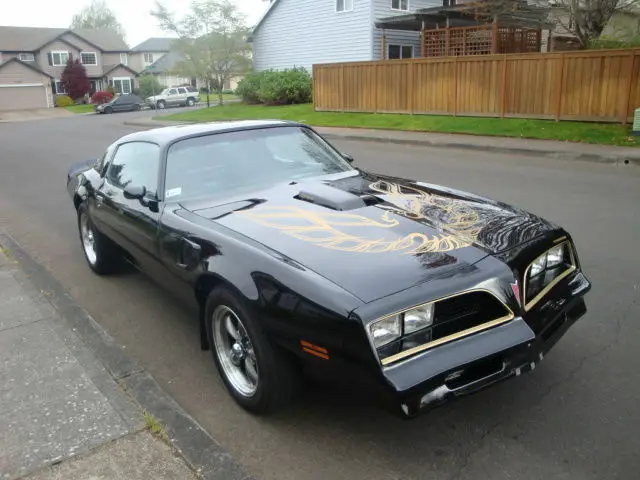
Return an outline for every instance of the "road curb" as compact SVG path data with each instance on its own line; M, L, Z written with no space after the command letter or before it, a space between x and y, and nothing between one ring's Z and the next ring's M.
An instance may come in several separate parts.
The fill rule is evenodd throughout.
M538 148L528 148L506 147L495 145L483 145L451 141L420 139L403 139L386 136L389 130L380 130L380 136L372 136L355 133L342 134L335 132L321 132L323 136L329 139L347 140L415 146L425 146L437 148L449 148L480 151L505 154L534 156L556 160L577 161L606 164L610 164L618 166L640 166L640 154L636 157L630 155L620 154L605 155L592 153L577 153L549 150L545 150ZM169 122L145 119L124 121L123 125L150 128L156 128L197 123L198 122ZM321 131L327 127L312 127Z
M163 424L172 445L185 461L204 480L253 480L237 462L167 393L161 387L151 374L127 356L111 336L67 293L59 282L42 266L34 259L7 233L0 231L0 245L20 267L23 273L38 290L46 292L49 299L69 328L73 330L102 363L109 373L128 395Z

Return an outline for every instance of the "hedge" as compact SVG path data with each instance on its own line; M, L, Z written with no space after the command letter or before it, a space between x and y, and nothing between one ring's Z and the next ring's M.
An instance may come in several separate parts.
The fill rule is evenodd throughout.
M245 103L254 104L278 105L308 103L312 100L312 82L310 74L302 67L295 68L278 71L272 69L248 74L240 81L235 93L242 98Z

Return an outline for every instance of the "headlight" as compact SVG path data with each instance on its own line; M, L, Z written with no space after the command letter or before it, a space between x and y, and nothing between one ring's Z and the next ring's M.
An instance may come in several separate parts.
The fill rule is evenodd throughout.
M370 325L371 338L373 339L374 346L378 348L387 344L401 337L401 329L400 316L396 315L381 320Z
M564 250L565 250L563 245L559 245L554 247L548 251L547 256L547 266L552 267L560 264L564 262Z
M404 328L404 334L406 335L430 326L433 324L434 310L434 304L432 303L408 311L403 314Z
M547 257L548 256L544 255L534 261L531 266L530 275L532 277L534 277L541 273L541 272L545 270L546 266Z

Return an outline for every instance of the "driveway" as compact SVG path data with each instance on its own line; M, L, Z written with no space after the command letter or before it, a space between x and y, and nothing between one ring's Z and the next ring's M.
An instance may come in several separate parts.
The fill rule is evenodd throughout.
M519 205L566 226L574 235L584 268L593 283L586 316L575 325L535 371L405 423L371 407L353 395L345 397L320 385L310 386L300 406L269 419L249 416L230 400L216 374L209 352L200 351L195 316L138 273L98 279L85 265L77 235L75 215L64 185L68 163L100 155L109 142L133 130L123 125L124 118L143 116L139 113L102 116L82 116L53 121L7 124L0 128L1 163L0 182L0 227L5 227L39 260L128 352L153 374L165 389L258 479L298 480L445 479L565 479L588 480L635 479L640 468L640 360L640 255L637 248L640 235L640 169L461 151L342 141L337 146L355 156L356 164L378 172L406 176L465 189Z

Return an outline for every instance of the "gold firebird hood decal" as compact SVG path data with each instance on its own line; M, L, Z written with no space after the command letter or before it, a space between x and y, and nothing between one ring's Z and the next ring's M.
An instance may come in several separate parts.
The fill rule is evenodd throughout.
M297 239L325 248L347 252L374 253L401 251L406 254L417 254L431 252L446 252L469 246L476 242L481 229L478 225L479 216L476 211L461 201L432 195L415 188L384 181L378 181L369 185L370 189L385 195L387 201L398 207L383 206L387 211L383 213L379 221L358 214L335 212L315 212L295 206L267 206L254 210L239 211L235 213L265 226L276 229ZM347 233L344 227L356 227L364 232L369 227L391 229L399 224L398 220L391 217L391 212L417 221L438 216L439 222L436 226L445 233L430 236L423 233L410 233L396 240L387 240L383 238L368 238L363 235ZM434 213L428 217L424 214L427 209Z

